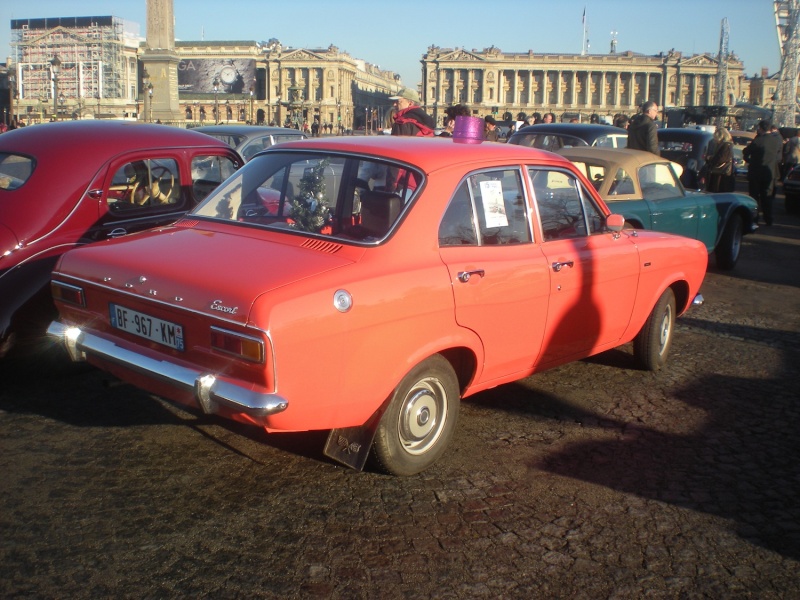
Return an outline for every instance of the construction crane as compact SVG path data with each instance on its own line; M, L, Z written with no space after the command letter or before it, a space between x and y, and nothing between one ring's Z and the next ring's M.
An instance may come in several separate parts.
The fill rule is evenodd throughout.
M727 18L723 18L721 22L720 42L718 58L718 64L716 78L716 97L715 102L717 106L722 107L727 106L728 64L729 27ZM722 125L722 114L717 119L717 126Z
M777 126L796 126L798 65L800 61L800 31L798 31L798 16L800 16L800 0L775 0L774 6L777 34L781 52L781 65L777 90L774 97L774 121Z

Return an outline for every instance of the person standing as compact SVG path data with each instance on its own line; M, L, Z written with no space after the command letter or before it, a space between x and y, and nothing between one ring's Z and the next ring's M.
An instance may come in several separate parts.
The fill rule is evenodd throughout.
M397 136L422 136L429 137L434 136L435 124L432 117L425 112L419 105L420 101L419 95L416 91L409 88L402 88L398 94L389 98L395 102L397 110L393 117L393 122L390 135Z
M732 138L728 130L723 127L717 127L714 133L713 142L714 152L706 162L709 174L707 186L707 191L714 193L717 192L733 192L735 187L735 180L733 146Z
M641 112L633 117L629 123L628 128L627 148L647 151L656 155L660 155L658 147L657 126L655 120L658 114L658 104L654 101L645 101L641 107Z
M499 142L499 132L497 128L497 124L495 119L490 115L486 115L484 121L485 119L485 131L484 136L485 140L495 142Z
M767 226L771 226L773 222L772 203L772 196L778 173L778 166L783 148L781 136L771 134L771 123L767 120L762 120L757 127L756 136L743 150L743 157L748 163L748 179L749 193L758 203L760 211Z
M449 107L445 111L444 130L438 135L441 137L451 137L455 127L455 120L457 116L470 116L470 111L464 104L459 104Z

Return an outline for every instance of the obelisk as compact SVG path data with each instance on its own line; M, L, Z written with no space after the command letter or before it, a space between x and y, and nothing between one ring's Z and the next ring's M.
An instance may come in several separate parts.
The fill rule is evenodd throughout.
M143 120L167 123L183 122L184 118L180 109L178 94L178 71L179 57L175 51L174 18L173 0L146 0L146 45L140 56L140 60L152 86L152 93L143 86L142 94L149 97L149 114L143 115Z

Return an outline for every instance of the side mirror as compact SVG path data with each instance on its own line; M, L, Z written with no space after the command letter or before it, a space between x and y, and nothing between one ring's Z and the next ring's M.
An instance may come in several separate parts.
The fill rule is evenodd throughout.
M624 216L617 214L610 214L606 219L606 226L610 231L615 232L619 232L623 230L625 222Z

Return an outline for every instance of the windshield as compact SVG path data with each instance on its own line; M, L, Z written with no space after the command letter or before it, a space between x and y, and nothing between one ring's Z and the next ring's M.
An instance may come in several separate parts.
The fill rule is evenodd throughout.
M214 192L191 213L196 216L291 232L302 232L336 238L341 241L374 242L382 240L391 232L423 182L421 173L404 165L367 157L305 152L282 152L274 151L255 157Z

